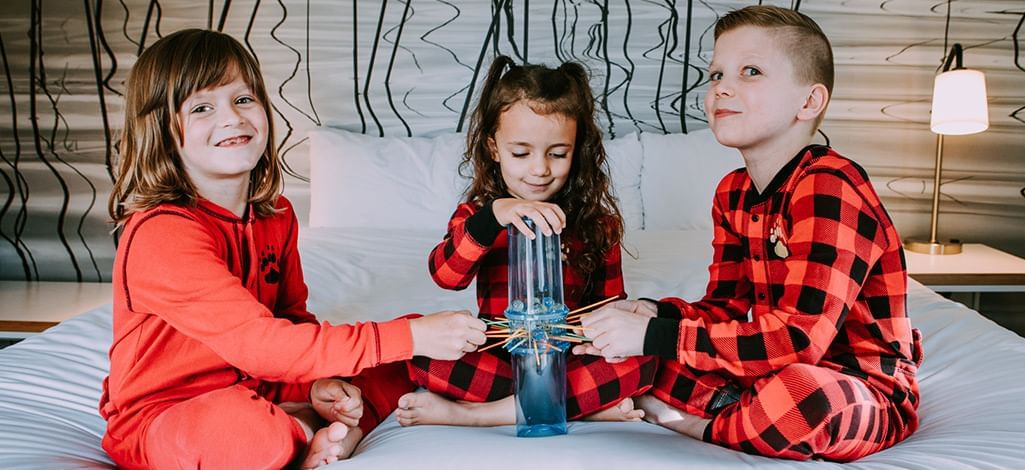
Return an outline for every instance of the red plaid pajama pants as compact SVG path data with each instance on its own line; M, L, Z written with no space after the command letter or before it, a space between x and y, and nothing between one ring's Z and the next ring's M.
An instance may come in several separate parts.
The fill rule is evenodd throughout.
M648 391L653 384L658 364L657 358L653 356L633 357L618 363L609 363L597 356L583 356L567 353L567 419L577 419L611 407L626 398L638 396ZM436 360L418 356L407 362L410 379L418 385L450 399L477 402L495 401L514 394L510 353L501 347L483 352L472 352L455 361Z
M756 380L751 387L745 389L717 374L697 371L677 362L664 361L651 394L672 406L694 415L713 419L705 431L704 440L747 453L798 460L821 458L836 461L851 461L887 448L902 440L915 429L917 421L907 426L898 406L875 388L860 379L825 368L806 364L792 364L771 375Z

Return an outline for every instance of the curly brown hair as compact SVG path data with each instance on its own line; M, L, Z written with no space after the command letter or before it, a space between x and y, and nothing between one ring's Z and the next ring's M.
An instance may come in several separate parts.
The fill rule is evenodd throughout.
M142 53L130 72L125 95L125 122L120 143L117 176L108 203L108 211L115 224L122 225L132 213L144 211L166 202L181 205L194 205L200 196L187 173L175 142L181 142L182 130L177 114L183 102L196 91L229 83L236 77L241 77L263 108L268 120L268 146L250 174L248 199L257 215L268 216L277 212L276 204L283 187L282 173L276 147L269 98L257 61L237 40L226 34L209 30L187 29L175 32L157 41Z
M489 139L495 135L502 113L521 100L525 101L534 112L542 115L557 114L576 121L577 127L572 163L567 182L549 201L560 206L567 216L566 232L582 242L583 249L568 254L568 264L586 276L601 266L607 253L623 236L623 221L617 202L612 194L607 159L600 130L595 119L594 102L586 69L579 63L567 62L554 69L541 65L517 65L505 55L496 57L490 68L481 90L478 104L472 114L467 134L467 149L459 169L465 174L472 170L472 181L466 193L466 201L480 205L509 195L499 164L492 157Z

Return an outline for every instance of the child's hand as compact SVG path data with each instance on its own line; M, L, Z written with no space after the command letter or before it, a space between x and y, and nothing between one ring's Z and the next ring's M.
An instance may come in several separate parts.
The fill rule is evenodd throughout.
M332 378L318 379L312 386L310 394L312 406L321 417L329 422L340 422L350 427L357 426L363 413L363 405L360 388L343 380Z
M580 322L588 331L587 335L592 339L592 343L577 345L572 349L575 354L601 355L610 363L619 362L630 356L643 355L644 339L648 323L655 315L651 315L650 308L644 305L645 301L621 301L606 306L584 317ZM637 312L622 308L621 306L638 310Z
M511 224L530 239L534 239L533 232L522 219L522 217L529 217L541 230L543 234L548 235L555 233L560 233L565 226L566 216L562 209L556 204L512 198L495 199L491 206L498 224L505 226Z
M613 308L644 316L648 318L656 318L658 313L657 305L651 301L643 300L621 300L608 304Z
M486 326L482 321L474 317L467 311L445 311L410 320L410 326L413 338L413 355L424 356L436 359L449 360L455 360L461 358L465 353L474 351L480 345L484 344L486 338L484 333Z

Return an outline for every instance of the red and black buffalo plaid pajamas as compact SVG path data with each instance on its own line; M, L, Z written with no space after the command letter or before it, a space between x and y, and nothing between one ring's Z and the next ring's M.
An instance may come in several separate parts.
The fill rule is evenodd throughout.
M465 202L457 208L449 223L447 236L429 255L429 268L433 279L440 287L456 290L465 289L476 278L480 316L488 318L503 316L508 302L508 239L506 230L496 220L489 203L481 207ZM657 368L657 358L653 356L635 357L612 365L600 357L571 355L567 356L567 418L576 419L610 407L629 397L639 396L651 388ZM482 352L472 352L455 361L435 360L418 356L409 361L410 378L419 385L451 399L477 402L494 401L513 394L513 385L510 355L502 346ZM609 250L604 263L586 278L564 263L564 302L570 310L613 296L625 296L621 268L620 245L616 244ZM567 250L579 249L581 242L563 231L563 243Z
M790 161L760 194L744 168L727 175L717 187L712 212L715 226L709 286L703 300L691 303L673 297L660 300L658 317L650 320L645 339L645 353L664 357L652 394L685 412L711 419L704 440L749 453L802 460L814 457L846 462L882 450L906 438L917 429L918 386L915 377L921 359L920 338L906 315L906 272L901 240L862 168L823 146L808 146Z

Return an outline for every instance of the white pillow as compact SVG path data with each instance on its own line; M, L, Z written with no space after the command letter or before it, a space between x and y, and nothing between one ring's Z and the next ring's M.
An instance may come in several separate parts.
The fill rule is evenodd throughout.
M618 198L619 208L624 219L624 229L629 230L639 230L644 228L644 209L641 190L641 174L643 153L641 143L636 133L629 134L605 141L605 145L614 195Z
M309 132L310 154L310 212L309 223L311 227L429 229L444 231L449 219L470 181L458 175L458 167L465 149L464 134L446 133L433 138L409 137L375 137L338 129L318 128ZM635 230L643 227L643 211L641 192L641 145L636 133L605 142L614 193L619 199L626 229Z
M426 229L444 233L449 219L469 182L457 172L465 147L465 135L451 133L432 138L379 138L337 129L319 128L309 132L311 176L310 227Z
M645 229L712 229L711 204L715 189L722 178L731 171L744 166L740 153L735 149L723 146L717 142L711 130L707 128L685 134L668 134L642 133L639 139L644 152L641 176L641 191L643 199Z

